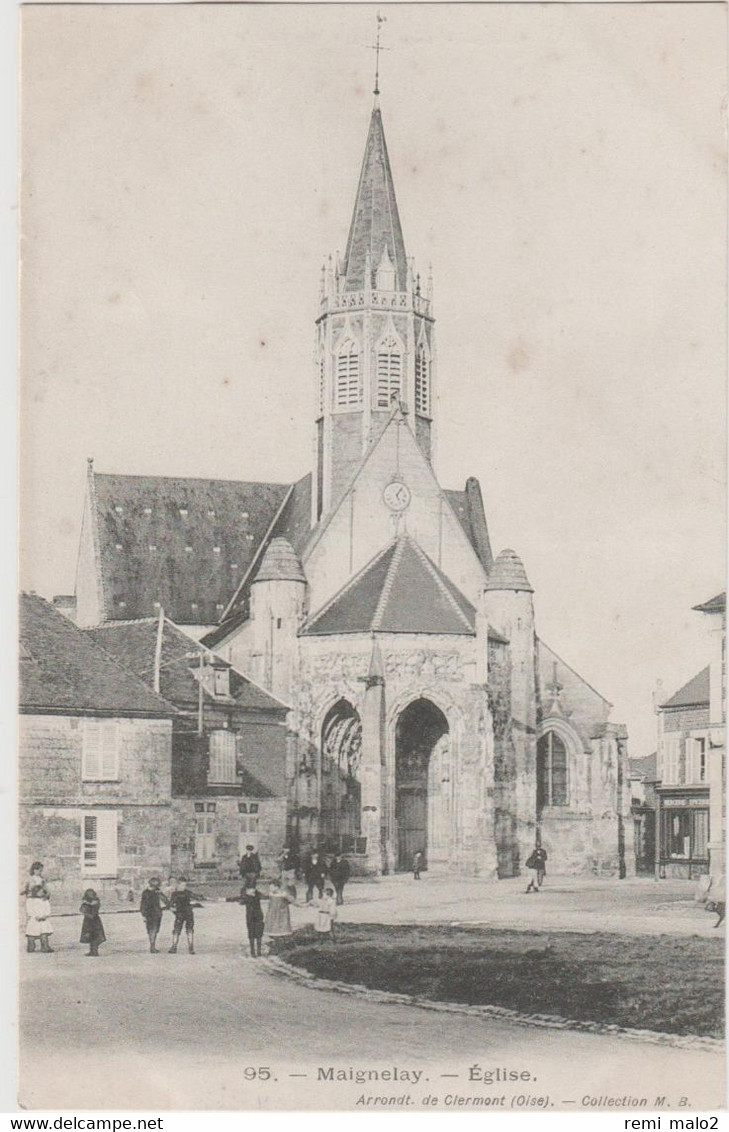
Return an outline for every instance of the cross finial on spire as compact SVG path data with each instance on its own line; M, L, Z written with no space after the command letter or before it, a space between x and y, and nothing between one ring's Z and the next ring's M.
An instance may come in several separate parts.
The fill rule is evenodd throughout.
M378 11L376 18L377 22L376 27L376 44L367 46L376 52L376 60L375 83L373 92L376 98L379 94L379 56L380 52L388 49L381 46L380 39L381 25L386 21L386 17L382 16Z

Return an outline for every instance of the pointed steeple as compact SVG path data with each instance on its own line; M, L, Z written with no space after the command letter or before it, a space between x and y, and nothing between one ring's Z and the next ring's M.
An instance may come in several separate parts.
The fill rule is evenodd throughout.
M366 259L368 252L372 271L376 271L386 251L395 271L395 288L404 292L407 287L407 264L404 241L400 222L380 109L376 104L372 114L345 256L345 291L360 291L365 289ZM370 286L376 281L369 279Z

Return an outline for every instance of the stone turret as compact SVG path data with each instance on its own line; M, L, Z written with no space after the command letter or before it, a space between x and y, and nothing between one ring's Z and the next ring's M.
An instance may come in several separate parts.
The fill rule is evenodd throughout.
M509 641L511 717L511 739L508 758L511 762L507 775L512 806L516 819L514 829L514 864L521 868L534 845L536 829L536 645L532 588L521 560L514 550L506 549L498 555L489 574L484 594L484 609L489 622L503 632Z
M250 608L253 627L253 643L258 679L272 693L286 702L290 702L293 674L295 668L298 630L306 613L307 583L300 560L286 538L273 538L266 550L251 588Z

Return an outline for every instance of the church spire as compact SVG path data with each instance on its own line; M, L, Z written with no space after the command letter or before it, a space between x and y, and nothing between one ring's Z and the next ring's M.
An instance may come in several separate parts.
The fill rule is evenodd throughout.
M361 291L365 289L366 261L368 257L371 273L376 271L382 260L385 249L395 271L396 291L407 290L407 260L380 110L375 99L344 260L345 291ZM376 281L371 274L366 286L374 286Z

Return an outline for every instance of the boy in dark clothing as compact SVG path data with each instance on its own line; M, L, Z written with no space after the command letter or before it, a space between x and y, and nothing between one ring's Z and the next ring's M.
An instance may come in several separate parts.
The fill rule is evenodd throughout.
M182 877L178 879L177 885L170 898L169 905L170 909L174 911L175 917L173 928L173 938L169 953L177 953L177 946L183 927L186 931L189 953L194 955L194 915L192 905L192 894L188 891L186 878Z
M142 894L140 906L140 911L145 924L149 940L151 953L158 953L156 946L156 940L161 927L163 911L169 906L169 902L161 890L161 879L157 876L152 876Z
M255 882L248 882L241 890L240 902L244 905L246 912L246 924L251 956L260 958L262 939L264 932L264 917L261 905L262 893L257 890Z
M350 877L351 872L349 863L341 853L337 853L331 863L329 870L329 875L334 886L336 894L336 901L337 905L343 905L343 889Z
M324 885L327 870L325 864L317 852L313 852L310 857L306 867L305 876L307 887L307 894L306 899L307 903L312 901L314 888L316 886L320 899L323 895Z
M262 870L260 859L252 844L247 844L245 854L240 858L239 867L240 876L245 880L249 878L257 880Z

